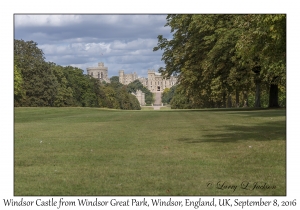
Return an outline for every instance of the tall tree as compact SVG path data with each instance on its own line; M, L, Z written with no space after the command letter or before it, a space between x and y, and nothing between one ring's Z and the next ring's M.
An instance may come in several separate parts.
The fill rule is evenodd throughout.
M54 106L60 107L63 106L72 106L73 104L73 93L71 87L68 87L68 82L65 76L64 71L64 67L57 65L54 63L49 63L51 70L52 68L53 73L57 80L58 84L57 89L57 93L55 96Z
M282 56L285 52L285 29L281 30L277 26L284 26L284 17L256 15L168 15L166 26L170 26L173 33L173 39L169 40L159 34L157 47L154 47L153 51L163 50L162 60L165 62L165 68L160 68L160 72L167 77L173 74L179 74L179 80L178 91L183 93L191 102L195 107L213 107L220 103L228 107L231 103L232 96L235 96L235 103L239 105L239 100L240 90L246 96L253 86L255 80L257 87L257 96L259 96L261 83L271 82L274 86L279 81L278 78L284 83L285 76L284 58ZM261 69L261 72L256 72L258 65ZM275 54L270 45L277 49ZM275 64L276 58L280 58L280 61ZM268 43L275 39L278 41L274 43ZM260 62L255 61L256 56ZM268 33L273 30L277 32ZM259 105L259 97L257 97L258 103ZM265 33L260 34L261 30ZM274 27L271 23L275 23Z
M37 43L30 41L25 42L24 40L14 40L14 60L15 64L20 70L23 80L23 89L25 93L25 98L19 103L23 106L54 106L55 97L57 90L57 86L58 84L56 79L49 64L44 61L44 55L41 49L37 48Z
M286 14L279 14L255 15L243 15L239 16L239 26L244 29L242 35L237 44L237 51L244 61L251 63L254 58L259 57L259 65L261 69L259 79L268 84L269 86L269 107L278 107L278 85L282 85L285 86L286 80Z

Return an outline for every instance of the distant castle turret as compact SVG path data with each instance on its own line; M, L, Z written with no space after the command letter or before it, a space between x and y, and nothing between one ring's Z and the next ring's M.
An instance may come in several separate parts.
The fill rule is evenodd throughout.
M101 80L99 81L104 81L108 83L110 83L110 81L108 77L108 68L104 66L104 63L103 62L99 62L97 67L88 67L87 70L87 74L95 78Z
M126 85L134 81L134 80L138 79L138 77L136 73L135 72L130 74L124 74L124 70L120 70L119 73L119 82Z

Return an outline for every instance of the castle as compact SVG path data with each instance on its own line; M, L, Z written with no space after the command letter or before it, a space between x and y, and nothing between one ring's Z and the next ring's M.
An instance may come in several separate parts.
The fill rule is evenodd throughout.
M165 88L170 88L176 84L177 82L177 77L172 76L168 79L164 78L160 75L154 72L156 71L152 70L148 70L148 76L147 78L141 77L139 78L135 72L130 74L124 74L124 70L120 70L119 73L119 82L126 85L138 79L143 85L145 87L151 91L152 92L157 92L164 91Z
M168 79L164 78L153 70L148 70L148 77L146 78L142 77L138 77L138 76L135 72L130 74L126 74L125 75L124 70L120 70L119 73L119 82L125 85L127 85L132 82L136 80L139 80L143 85L145 87L151 91L152 92L160 92L164 91L165 88L170 88L175 85L176 85L177 81L177 77L173 76L172 76ZM87 74L101 81L101 82L105 81L106 83L110 83L110 79L108 77L108 68L104 66L104 62L100 62L97 67L88 67L87 70ZM141 91L139 90L134 94L137 98L141 105L145 105L145 94Z

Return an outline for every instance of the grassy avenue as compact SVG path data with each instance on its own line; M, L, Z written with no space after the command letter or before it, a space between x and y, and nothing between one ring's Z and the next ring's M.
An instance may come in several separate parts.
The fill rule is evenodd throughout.
M114 110L94 108L15 108L14 119L14 195L46 195L50 196L63 195L141 195L146 196L165 195L169 196L186 195L286 195L286 109L260 110L231 109L191 110L160 110L156 111L146 110L134 111Z

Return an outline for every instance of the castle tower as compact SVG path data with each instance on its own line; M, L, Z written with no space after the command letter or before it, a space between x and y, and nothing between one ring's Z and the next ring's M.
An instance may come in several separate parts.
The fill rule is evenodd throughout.
M156 88L155 72L154 70L148 70L148 89L152 92L154 92Z
M124 75L124 70L119 70L119 82L123 84L124 84L125 80L124 82L125 78Z
M133 81L138 79L137 73L135 71L133 74Z
M108 77L108 68L104 66L104 63L103 62L99 62L97 67L88 67L87 70L88 75L89 75L101 81L105 81L105 82L109 83L110 81Z

